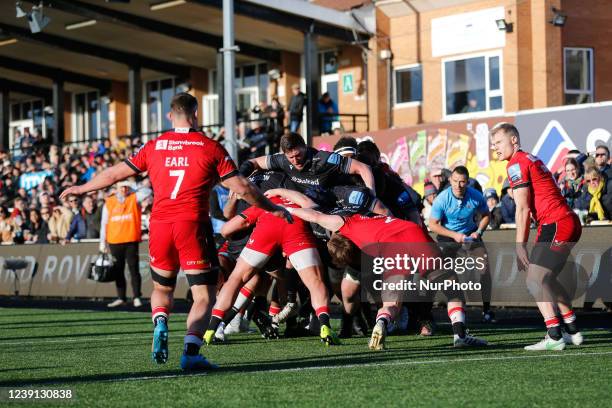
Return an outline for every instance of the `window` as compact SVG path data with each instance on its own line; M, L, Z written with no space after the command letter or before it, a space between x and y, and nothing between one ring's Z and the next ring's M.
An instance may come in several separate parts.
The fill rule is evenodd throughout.
M266 63L246 65L240 67L236 67L234 77L235 81L234 85L236 90L236 99L240 115L244 115L259 102L267 101L269 80L268 75L268 67ZM218 103L218 86L223 87L223 74L219 75L216 70L211 70L209 76L209 94L217 97L210 100ZM205 108L204 115L210 117L215 116L214 112Z
M73 125L75 140L80 141L98 140L104 137L108 137L108 105L100 100L99 91L91 91L83 93L75 94L74 99L74 107L73 111L74 117L74 121ZM36 106L34 110L36 117Z
M577 104L593 102L593 50L589 48L564 48L564 82L565 104Z
M338 69L337 60L337 52L334 50L330 51L326 51L321 53L322 71L323 75L336 74Z
M397 68L394 73L395 87L395 105L405 103L418 102L422 100L422 69L420 65L416 66L401 68Z
M445 114L450 115L479 112L498 111L503 109L503 101L501 59L501 55L487 55L461 59L444 61L445 105Z
M170 109L170 105L172 98L178 91L176 87L180 83L174 78L167 78L147 82L145 88L145 93L144 97L146 102L146 131L151 133L160 132L170 129L172 126L171 122L167 119L166 114Z

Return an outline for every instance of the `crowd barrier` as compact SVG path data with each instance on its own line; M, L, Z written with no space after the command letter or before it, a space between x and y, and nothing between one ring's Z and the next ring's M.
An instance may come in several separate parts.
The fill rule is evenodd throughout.
M0 296L13 296L17 294L21 296L75 298L111 298L117 296L114 283L98 283L87 279L90 265L98 254L98 242L82 242L63 245L54 244L38 245L22 245L0 246ZM599 254L585 266L591 274L603 277L611 274L610 266L612 262L612 249L604 250L612 246L612 226L589 226L584 228L579 251ZM144 241L140 244L139 259L140 272L142 276L142 290L145 298L151 293L152 283L150 275L148 253L148 242ZM484 242L499 244L512 244L515 240L515 230L505 230L487 231ZM188 291L188 285L184 274L180 272L177 284L176 298L184 298ZM27 263L27 267L16 271L7 268L6 260L24 259ZM491 274L500 273L492 266ZM605 278L606 287L610 286L609 278ZM514 274L519 279L521 274ZM532 231L532 238L536 234ZM600 259L603 255L607 259ZM129 286L127 293L131 293Z

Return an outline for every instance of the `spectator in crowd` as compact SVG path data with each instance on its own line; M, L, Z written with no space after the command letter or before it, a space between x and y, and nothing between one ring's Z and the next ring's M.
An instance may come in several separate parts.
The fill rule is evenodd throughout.
M424 184L424 194L423 203L422 218L424 219L425 225L428 225L431 212L431 207L434 201L437 196L437 190L433 183L429 182Z
M26 229L24 229L24 238L26 242L30 243L45 244L49 242L48 239L49 230L47 222L41 215L38 209L32 209L30 212L29 222L27 224ZM44 218L48 219L48 215L50 214L50 209L45 207L42 211L46 212L47 216Z
M85 196L83 199L82 205L74 216L71 223L70 228L66 237L66 241L70 241L72 239L78 240L87 239L95 239L99 238L100 234L101 212L97 210L94 200L91 196ZM78 200L78 197L74 196L70 198L69 203L73 198Z
M595 156L595 161L597 168L600 172L600 173L605 174L608 179L612 179L612 168L609 163L610 157L610 153L609 148L605 145L600 145L596 147Z
M131 279L133 294L133 307L141 307L141 277L139 269L139 251L138 246L141 239L141 210L136 195L132 190L130 181L121 181L117 187L117 192L106 200L102 214L100 238L100 250L105 253L108 249L115 260L113 265L118 298L107 305L112 308L124 305L127 301L126 292L127 286L125 275L125 267L127 263Z
M138 202L142 203L145 199L153 196L153 192L150 180L148 177L142 180L138 185L136 192Z
M584 178L584 184L581 197L578 200L577 207L581 210L586 210L588 213L586 222L588 223L592 220L609 220L612 213L612 180L607 180L605 174L602 174L597 167L591 167L586 170Z
M507 178L502 185L502 196L500 202L500 206L502 214L502 219L504 224L515 224L515 219L516 205L513 198L513 192L509 185Z
M248 150L248 155L245 157L248 159L253 159L257 157L262 156L266 154L266 148L268 145L268 134L266 130L263 125L263 121L259 120L252 123L252 128L246 133L246 140L249 145Z
M330 97L329 93L325 92L321 97L318 102L318 111L320 119L320 133L323 135L327 135L331 133L332 129L332 124L337 118L338 111L338 107L334 101Z
M13 138L14 144L13 152L12 152L14 160L18 161L21 160L23 153L21 149L21 147L23 140L23 136L20 130L16 128L14 132Z
M16 226L13 219L10 216L8 211L6 207L2 206L0 209L0 243L13 243L14 241L13 239L14 233L17 227Z
M466 105L461 109L461 113L478 112L483 110L481 106L479 105L478 101L475 96L470 96Z
M269 131L271 134L271 152L275 152L279 151L279 142L284 130L284 121L285 117L284 108L279 100L277 95L272 98L269 115Z
M445 179L442 173L443 168L434 167L430 172L429 177L427 181L431 182L434 186L435 187L437 192L440 192L447 184L447 178Z
M487 206L489 210L490 216L490 220L488 228L494 230L499 229L501 224L503 223L503 218L499 198L495 189L493 188L486 188L484 196L487 202Z
M568 158L565 162L565 175L560 185L561 192L571 209L576 209L576 201L582 193L584 181L581 172L581 167L575 158Z
M303 110L306 104L306 95L300 91L300 85L296 83L292 85L292 91L293 95L290 100L287 110L289 114L289 128L290 132L295 133L299 132L299 129L302 121L303 115Z
M59 243L63 242L69 231L73 216L72 212L68 209L62 206L57 206L53 208L51 217L48 223L49 229L49 234L48 238L49 242L55 243Z

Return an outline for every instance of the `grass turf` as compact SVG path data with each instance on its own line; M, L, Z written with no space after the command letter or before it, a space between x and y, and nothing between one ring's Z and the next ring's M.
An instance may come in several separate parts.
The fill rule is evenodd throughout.
M484 349L453 349L447 326L430 339L410 335L389 337L387 352L372 352L367 349L367 338L346 339L342 346L325 348L316 337L267 341L254 334L234 335L229 343L204 347L203 352L210 360L221 365L221 369L212 373L185 376L178 368L186 315L176 314L170 318L170 359L167 365L157 366L150 361L151 325L148 314L135 312L101 312L66 310L1 308L0 316L0 344L2 348L0 370L0 387L19 388L72 389L77 398L71 403L80 406L144 407L157 406L331 406L335 407L372 405L389 406L551 406L608 406L612 379L612 331L601 329L584 330L586 343L580 347L569 346L564 352L528 353L523 350L524 345L538 341L543 334L542 328L514 327L508 325L476 326L471 333L486 338L491 345ZM35 402L34 406L67 406L68 402Z

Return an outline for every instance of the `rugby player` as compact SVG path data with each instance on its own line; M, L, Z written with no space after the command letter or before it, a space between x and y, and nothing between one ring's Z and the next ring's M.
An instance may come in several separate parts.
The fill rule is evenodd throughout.
M204 336L204 340L209 344L212 342L216 329L225 317L225 312L230 309L233 300L242 285L250 280L257 270L261 270L275 253L280 250L286 255L311 294L311 302L320 323L320 333L321 341L328 345L334 345L339 344L339 340L331 328L329 313L329 297L327 289L323 281L321 268L322 264L316 246L315 239L307 223L301 220L295 220L293 224L288 224L263 210L255 207L251 207L227 222L222 229L223 236L228 237L235 232L248 228L255 225L247 244L240 254L234 270L222 288L213 309L209 327ZM298 207L293 203L279 197L272 197L272 202L283 205L287 208ZM311 206L315 204L309 199L305 198Z
M417 224L390 216L376 215L372 217L356 214L347 217L324 214L311 208L288 208L289 212L299 218L319 225L333 233L331 238L327 245L332 258L337 265L345 265L358 255L357 248L369 252L367 248L377 244L417 244L409 248L412 256L439 257L439 251L431 237ZM454 333L453 341L454 347L485 346L487 341L468 335L465 324L465 315L463 293L458 291L450 290L444 292L448 300L447 309ZM370 349L379 350L384 349L388 325L395 317L399 311L399 301L395 299L385 299L383 292L383 306L379 311L369 344ZM433 271L421 270L420 273L432 281L449 280L456 280L456 275L447 271Z
M151 297L152 318L155 326L153 335L152 358L158 365L168 361L168 320L173 302L173 294L179 269L184 270L192 292L194 302L187 318L187 332L184 338L184 352L181 358L181 368L185 370L198 370L214 368L199 352L211 305L214 301L219 269L210 262L215 261L214 246L209 218L209 193L219 178L230 189L250 203L270 212L271 216L279 217L284 222L292 219L285 209L272 203L244 177L239 174L233 161L222 146L195 129L197 125L197 99L186 93L179 93L173 97L168 117L174 128L146 144L125 161L105 170L84 185L71 187L61 193L62 198L72 194L79 195L105 188L128 177L147 171L154 191L154 202L150 220L149 248L151 272L154 287Z
M578 217L567 204L549 170L540 159L520 149L520 137L517 127L508 123L500 123L490 130L494 149L499 159L507 161L507 175L516 205L516 225L517 259L521 270L526 270L528 286L536 299L537 305L544 319L547 330L545 338L540 342L525 347L526 350L563 350L566 344L580 345L584 339L577 327L575 314L571 307L571 300L557 279L573 247L580 237L582 229ZM526 245L529 239L531 216L535 219L538 226L536 245L529 257ZM563 321L566 334L560 329ZM556 306L562 320L558 319Z
M330 191L333 186L345 184L347 175L358 175L376 197L375 181L369 166L357 160L331 152L319 151L311 147L307 147L302 136L296 133L290 133L281 138L280 145L282 153L259 157L245 162L240 167L240 173L247 176L255 170L273 170L285 173L296 186L298 190L314 200L317 204L333 206L334 198Z

